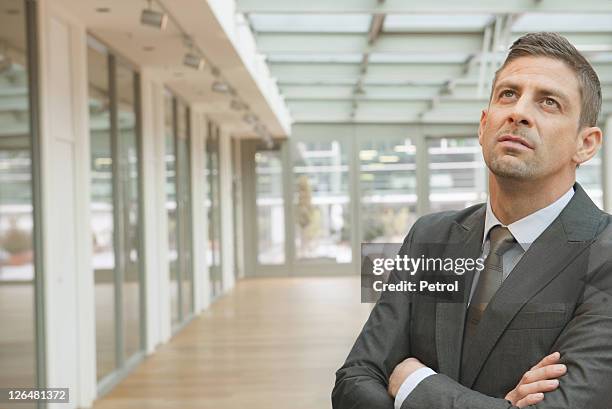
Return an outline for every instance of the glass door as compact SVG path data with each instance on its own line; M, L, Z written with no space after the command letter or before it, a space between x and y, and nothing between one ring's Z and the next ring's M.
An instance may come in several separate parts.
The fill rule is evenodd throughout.
M244 229L245 237L245 275L272 275L317 274L327 275L352 271L354 233L352 227L355 214L350 200L349 167L350 138L326 139L296 136L287 140L277 141L270 147L258 140L243 140L240 147Z
M447 210L460 210L475 204L485 202L487 197L487 169L477 137L433 137L427 138L429 205L429 212L437 212Z
M286 185L289 179L286 170L288 142L279 140L270 147L259 140L246 139L240 141L240 151L243 206L243 229L244 233L245 275L289 275L292 256L287 240L287 214Z
M296 272L300 266L315 273L325 265L329 266L350 265L353 259L352 248L352 229L351 186L349 181L350 149L350 140L346 138L334 137L325 138L299 137L292 140L291 159L292 174L291 178L293 223Z
M165 90L165 152L166 174L166 208L168 216L168 249L170 280L171 318L172 324L175 329L193 314L193 276L191 226L192 222L191 207L191 181L189 111L188 107L174 96L170 91Z
M254 156L255 160L255 189L257 214L256 218L257 236L257 265L284 265L287 260L285 249L285 221L283 186L282 157L280 146L276 146L270 149L258 149Z
M139 76L131 67L120 61L101 44L93 38L88 39L88 67L91 157L91 216L93 255L92 259L95 285L97 368L97 377L101 391L107 389L141 358L144 347L143 325L144 309L144 295L142 262L141 199L141 160L139 108Z
M35 64L29 57L36 54L35 44L29 43L27 33L37 28L28 25L28 17L32 17L34 2L28 5L22 0L3 0L3 10L0 14L0 98L2 105L0 114L0 388L29 388L44 387L43 360L39 353L43 340L37 324L41 318L40 292L41 272L36 267L36 224L40 219L35 216L40 212L37 201L36 177L38 164L36 127L32 122L35 112L31 102L35 100L35 91L30 85L36 82L30 77L29 64ZM25 403L17 406L29 409L37 406L32 403Z
M359 180L361 221L360 225L361 243L401 243L417 218L417 202L416 147L411 138L397 135L391 135L384 138L363 137L359 142Z

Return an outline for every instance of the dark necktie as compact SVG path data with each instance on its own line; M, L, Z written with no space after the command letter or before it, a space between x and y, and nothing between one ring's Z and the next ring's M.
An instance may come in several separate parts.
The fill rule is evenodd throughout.
M488 304L503 282L503 269L502 258L503 254L511 248L516 242L510 231L505 227L498 225L491 229L489 233L490 243L490 251L484 263L484 268L481 273L473 296L469 305L465 327L464 345L470 342L472 338Z

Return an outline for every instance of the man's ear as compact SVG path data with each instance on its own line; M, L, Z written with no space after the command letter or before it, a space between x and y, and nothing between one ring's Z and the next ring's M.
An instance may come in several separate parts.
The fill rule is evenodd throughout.
M579 132L577 140L577 149L572 158L576 164L581 164L589 160L596 154L602 143L602 132L600 128L596 127L586 127Z
M479 122L478 135L479 143L482 147L484 127L485 128L486 127L487 115L488 112L486 108L481 111L480 124Z

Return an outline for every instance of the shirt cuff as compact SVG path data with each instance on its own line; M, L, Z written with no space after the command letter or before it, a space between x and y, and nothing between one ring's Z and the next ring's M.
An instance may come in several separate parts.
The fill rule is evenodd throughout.
M409 395L418 385L421 381L430 376L436 374L436 372L426 366L415 371L409 376L406 378L400 387L396 395L394 403L394 409L400 409L404 401Z

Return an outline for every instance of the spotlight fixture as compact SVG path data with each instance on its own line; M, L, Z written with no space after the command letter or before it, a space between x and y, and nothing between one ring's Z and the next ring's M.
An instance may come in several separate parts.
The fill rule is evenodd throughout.
M197 70L201 70L204 68L205 62L203 58L202 58L198 55L191 52L187 52L189 53L185 54L183 62L185 66L187 66L193 68Z
M142 10L141 17L141 24L158 28L162 30L166 27L168 19L168 15L165 13L153 10L152 7L152 1L148 0L148 8Z
M228 84L224 82L220 81L215 81L212 85L212 90L219 93L226 93L230 92L230 88Z
M267 149L271 149L270 150L274 148L274 143L272 138L268 134L266 138L264 138L264 142L266 146Z
M254 127L255 132L261 139L265 144L267 148L268 149L272 149L274 145L274 143L273 139L271 135L268 131L265 126L260 123L256 123Z
M233 99L230 103L230 107L234 110L238 111L240 110L247 109L248 107L248 105L241 101L236 99Z
M246 123L251 124L255 124L257 121L257 117L254 115L250 113L243 115L243 119Z

